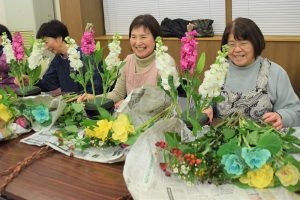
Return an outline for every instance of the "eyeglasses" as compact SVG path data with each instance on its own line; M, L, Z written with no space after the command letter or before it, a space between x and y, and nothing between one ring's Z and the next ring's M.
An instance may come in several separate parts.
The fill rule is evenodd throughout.
M242 49L248 48L251 44L249 41L235 41L233 42L228 42L229 49L232 50L236 48L237 47L241 48Z

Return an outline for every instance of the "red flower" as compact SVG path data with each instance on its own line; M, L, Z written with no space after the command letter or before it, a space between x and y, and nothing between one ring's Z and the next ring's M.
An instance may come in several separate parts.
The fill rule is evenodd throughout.
M165 171L165 175L167 176L171 176L171 173L169 171Z
M163 148L161 149L166 149L167 148L167 144L163 141L159 141L158 143L157 141L155 145L158 147Z
M167 163L160 163L160 166L162 170L166 172L167 168Z

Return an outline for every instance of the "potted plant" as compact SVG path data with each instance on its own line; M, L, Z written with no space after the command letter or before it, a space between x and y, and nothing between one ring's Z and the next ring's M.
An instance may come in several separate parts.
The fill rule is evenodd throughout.
M100 47L100 43L98 41L95 45L93 26L88 23L85 31L82 38L81 43L82 57L82 61L81 61L78 50L77 51L78 47L73 39L67 37L66 39L68 46L68 50L71 68L72 66L78 74L71 74L71 78L80 83L83 87L85 93L88 93L86 87L87 83L90 82L92 86L93 96L95 96L93 77L95 71L101 75L103 86L103 95L96 98L92 100L88 100L85 104L85 110L89 118L90 117L94 117L100 114L99 109L101 107L112 113L114 109L114 102L111 100L106 98L107 93L111 90L111 88L115 81L119 76L119 72L121 68L125 63L119 59L119 55L121 51L120 44L120 37L117 33L113 38L113 41L109 43L108 47L110 51L106 59L102 61L103 53L103 48ZM84 75L82 68L83 64L86 68L86 71ZM102 70L99 69L100 64L102 64Z

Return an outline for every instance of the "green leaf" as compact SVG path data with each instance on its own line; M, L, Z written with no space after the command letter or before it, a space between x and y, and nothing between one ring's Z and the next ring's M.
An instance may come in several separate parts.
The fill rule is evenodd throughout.
M91 127L96 126L97 122L97 120L88 119L84 119L86 120L83 120L82 125L85 127Z
M110 121L114 120L113 119L112 115L105 109L99 106L97 106L98 111L100 114L99 118L102 119L106 119Z
M170 148L174 148L178 146L179 146L179 141L181 140L179 135L176 133L172 132L168 132L166 133L165 134L165 138L166 142Z
M247 140L250 145L256 145L258 143L259 135L257 131L253 131L249 133L246 137Z
M228 154L232 154L239 150L241 148L238 144L237 139L233 139L229 141L229 142L222 145L220 147L217 152L217 155L221 157L224 155Z
M233 129L229 127L226 127L222 129L222 132L224 136L224 140L226 141L230 139L235 136L236 132L235 134L235 129Z
M66 126L65 129L65 130L69 132L76 133L78 132L78 128L74 125L68 125L70 126Z
M196 70L199 74L200 73L203 71L205 64L205 52L202 52L200 57L198 61Z
M140 129L139 131L135 131L137 132L133 135L131 135L125 143L125 144L129 145L133 145L141 134L143 133Z
M95 55L94 59L95 57L95 62L97 66L98 66L101 61L102 61L103 55L103 48L100 47L100 43L99 40L96 44L96 48L94 56Z
M276 134L272 132L271 132L261 135L258 141L257 146L261 148L267 149L272 153L270 154L275 154L279 152L282 148L282 141L281 141L279 136Z
M84 108L84 104L82 103L72 103L71 105L74 110L76 113L79 113L83 112Z

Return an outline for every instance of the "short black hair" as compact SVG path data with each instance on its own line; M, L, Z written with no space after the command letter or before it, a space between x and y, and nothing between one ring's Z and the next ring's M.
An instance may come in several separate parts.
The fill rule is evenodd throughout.
M135 18L132 22L129 28L129 38L131 37L131 33L134 28L144 27L149 29L155 40L158 36L162 37L161 27L160 26L158 22L152 15L148 14L143 14L145 15L140 15L136 17Z
M1 24L0 25L0 38L4 32L6 33L7 37L10 41L12 41L12 37L11 33L6 26L5 26Z
M41 39L45 37L50 37L55 38L62 37L63 41L68 35L69 37L69 33L67 28L61 21L57 20L51 20L51 21L44 23L41 25L37 33L36 38Z
M254 50L254 54L255 58L260 55L265 47L265 42L264 37L260 29L255 22L250 19L246 18L239 17L227 25L224 31L221 44L222 46L228 43L228 38L231 33L232 33L235 39L238 40L248 40L252 43Z

